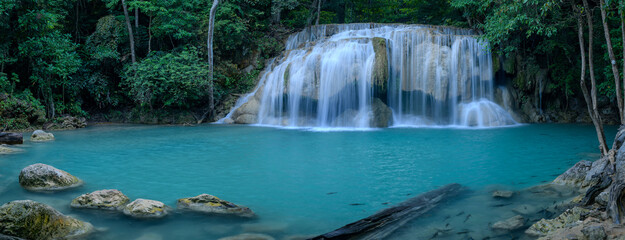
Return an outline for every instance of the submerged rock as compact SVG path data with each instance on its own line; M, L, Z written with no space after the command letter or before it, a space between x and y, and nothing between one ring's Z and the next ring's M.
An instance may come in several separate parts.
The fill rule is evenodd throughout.
M92 192L93 193L84 194L72 200L70 206L76 208L106 209L107 210L120 210L131 200L126 196L121 191L113 189L114 190L100 190Z
M137 218L161 218L167 215L170 208L163 203L158 201L153 200L141 199L136 199L136 200L127 205L123 209L123 213L126 215Z
M33 141L38 142L51 141L55 139L53 134L51 133L44 132L43 130L37 130L33 132L33 133L30 140Z
M581 187L586 178L587 174L590 170L592 166L592 162L583 160L575 164L575 165L559 176L552 183L563 185L577 186Z
M512 197L513 193L512 191L508 191L496 190L498 191L494 191L492 195L495 198L508 198Z
M241 234L234 236L226 237L218 239L219 240L274 240L276 239L268 235L263 234L247 233L243 233L245 234Z
M22 187L28 190L35 191L47 191L62 190L77 187L83 184L82 180L64 171L45 164L38 163L28 166L20 171L19 182Z
M494 223L492 226L493 229L500 230L513 231L518 229L522 227L525 223L525 219L520 215L515 216L505 220Z
M68 216L64 215L48 205L29 200L20 200L10 202L0 206L0 234L4 234L29 239L36 239L40 240L53 239L64 239L84 237L93 231L93 227L90 223L84 222Z
M9 147L6 145L0 145L0 154L7 154L20 152L23 150L14 148Z
M224 214L235 215L245 217L252 217L255 215L253 211L247 207L241 206L235 204L218 198L212 195L206 194L202 194L195 197L178 199L177 203L178 209L186 209L199 212L207 213Z

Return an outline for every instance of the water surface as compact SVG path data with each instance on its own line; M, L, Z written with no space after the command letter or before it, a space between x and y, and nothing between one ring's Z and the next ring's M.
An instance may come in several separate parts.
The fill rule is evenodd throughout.
M126 125L93 126L78 130L53 132L58 140L45 143L31 143L27 138L21 154L0 155L0 203L22 199L32 199L51 205L64 213L76 216L108 230L93 236L99 239L135 239L141 237L172 239L215 239L244 232L264 232L279 239L294 235L312 235L327 232L411 197L450 183L459 183L476 192L488 192L495 187L518 190L550 181L579 160L597 158L596 139L593 126L587 125L566 125L546 124L494 129L396 128L366 131L325 132L245 126L203 125L194 127ZM132 199L143 198L158 200L175 208L175 199L207 193L252 208L259 218L248 220L176 212L162 220L140 221L118 214L94 210L77 210L69 208L69 202L78 195L101 189L119 189ZM50 194L34 193L23 190L17 182L20 169L34 163L45 163L67 171L82 179L86 184L78 189ZM616 134L616 127L606 127L608 139ZM467 201L479 202L474 195L466 197Z

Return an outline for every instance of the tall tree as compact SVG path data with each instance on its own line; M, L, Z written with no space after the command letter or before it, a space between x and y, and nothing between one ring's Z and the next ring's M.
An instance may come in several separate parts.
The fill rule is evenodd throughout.
M214 71L213 58L213 44L214 26L215 18L217 7L219 3L219 0L214 0L210 11L209 20L209 25L207 41L207 49L209 73L209 85L208 89L209 99L209 107L208 112L210 112L211 119L214 115L214 76L213 69ZM206 112L201 120L201 121L206 117Z
M586 102L589 114L594 125L600 145L598 146L603 156L608 153L608 148L606 142L601 119L597 106L597 92L594 72L593 49L593 20L592 11L589 6L587 0L583 0L583 12L574 1L572 4L573 8L577 14L578 38L580 48L581 64L580 86ZM584 45L583 20L585 14L588 31L588 63L591 82L591 92L589 93L585 82L586 76L586 50Z
M618 108L619 110L619 116L621 124L625 124L625 119L623 113L623 102L621 90L620 80L620 76L615 55L614 52L609 29L607 17L607 13L606 9L610 7L605 4L605 0L600 0L600 7L603 29L607 47L610 60L610 63L615 83L615 88Z
M129 17L127 6L125 2L125 0L121 0L124 13L125 19L127 26L128 30L129 38L131 53L132 64L134 65L136 63L135 46L133 32L131 24Z

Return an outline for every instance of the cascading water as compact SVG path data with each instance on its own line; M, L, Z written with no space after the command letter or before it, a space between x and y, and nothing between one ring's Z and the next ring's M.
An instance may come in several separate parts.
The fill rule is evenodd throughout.
M356 24L313 26L288 38L285 52L266 68L257 88L228 115L229 122L296 127L337 127L360 128L398 126L448 126L491 127L517 124L505 110L493 102L493 79L491 54L474 36L472 30L419 25Z

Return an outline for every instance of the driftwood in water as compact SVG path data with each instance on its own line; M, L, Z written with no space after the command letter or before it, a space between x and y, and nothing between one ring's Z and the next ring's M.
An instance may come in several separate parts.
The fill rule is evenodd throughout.
M382 239L390 234L407 222L421 215L435 207L441 202L459 193L462 188L460 184L450 184L440 188L409 199L393 207L385 209L371 216L349 224L334 231L312 238L313 240L336 239Z
M0 132L0 144L23 144L23 135L20 133L12 133Z

